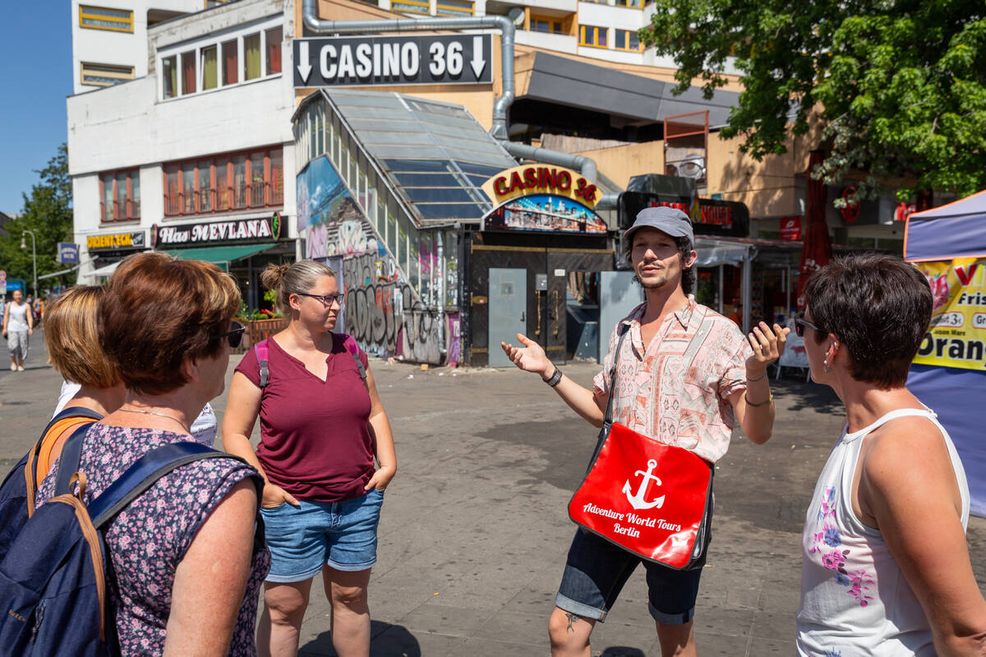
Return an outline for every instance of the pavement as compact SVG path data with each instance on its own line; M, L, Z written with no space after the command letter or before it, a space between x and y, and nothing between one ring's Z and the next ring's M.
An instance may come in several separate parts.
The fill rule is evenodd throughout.
M395 431L400 471L387 492L380 529L380 548L370 587L373 657L543 657L549 654L546 626L574 527L567 517L566 504L582 476L594 446L595 430L577 417L537 377L514 370L421 368L375 360L370 362ZM840 404L828 388L785 377L774 389L778 412L773 439L758 447L737 435L716 472L717 504L713 540L703 578L695 624L699 652L702 656L757 657L794 654L795 614L799 601L801 529L814 482L845 419ZM35 334L26 373L0 372L0 473L5 473L30 446L52 411L61 379L45 362L40 333ZM648 613L643 569L634 574L606 622L594 631L592 655L608 657L659 657L654 624ZM301 655L332 656L328 603L316 584L302 631ZM986 593L986 519L972 518L967 535L977 579ZM598 366L572 363L563 368L574 380L588 386ZM220 416L226 399L213 402Z

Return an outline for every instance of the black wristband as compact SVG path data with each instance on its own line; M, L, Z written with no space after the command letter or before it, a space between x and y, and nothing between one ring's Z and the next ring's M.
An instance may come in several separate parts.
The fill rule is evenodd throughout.
M561 379L563 375L560 369L555 365L555 370L551 377L544 379L545 383L551 387L557 386Z

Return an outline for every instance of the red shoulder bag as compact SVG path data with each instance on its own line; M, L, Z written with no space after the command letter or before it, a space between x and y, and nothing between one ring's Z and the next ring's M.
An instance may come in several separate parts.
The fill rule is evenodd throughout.
M703 564L709 538L713 504L712 481L714 467L691 451L659 442L612 421L612 413L617 363L625 334L624 329L618 343L611 372L610 396L595 453L583 482L573 496L568 507L569 517L583 528L640 557L676 570L686 570Z

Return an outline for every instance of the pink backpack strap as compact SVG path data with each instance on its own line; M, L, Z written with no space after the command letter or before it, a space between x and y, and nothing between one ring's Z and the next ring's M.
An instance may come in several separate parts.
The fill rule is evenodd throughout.
M263 390L269 384L269 349L268 340L265 339L255 344L254 349L258 362L259 367L260 381L259 387Z
M344 345L347 350L353 356L359 371L362 380L366 383L367 376L366 369L360 357L360 350L358 345L353 337L347 334L344 340Z

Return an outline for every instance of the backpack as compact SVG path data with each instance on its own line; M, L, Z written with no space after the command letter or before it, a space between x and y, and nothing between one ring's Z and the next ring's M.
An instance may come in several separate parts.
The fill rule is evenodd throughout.
M265 339L255 344L254 349L259 365L260 384L259 386L262 391L269 383L269 348L268 339ZM345 335L344 346L354 359L356 363L362 382L366 385L367 376L366 369L359 357L359 348L355 340L351 336Z
M78 407L69 407L55 415L45 428L36 444L11 470L0 485L0 560L5 556L10 545L34 511L35 483L38 479L37 460L50 430L60 421L70 417L80 417L91 418L94 422L102 419L102 415L89 409ZM63 452L69 443L80 442L92 422L87 422L71 434L63 446ZM72 472L78 469L78 462L69 465L68 469ZM59 463L68 463L64 459Z
M111 657L120 654L108 595L111 564L104 537L105 528L115 515L162 477L176 468L201 459L233 457L195 442L183 442L164 445L150 451L133 464L100 495L85 505L82 501L86 479L83 472L70 473L68 468L59 468L59 485L79 483L79 496L66 493L56 495L34 513L18 534L0 564L0 657L52 657L63 655L78 657ZM81 453L81 440L65 446L62 457L76 463Z

